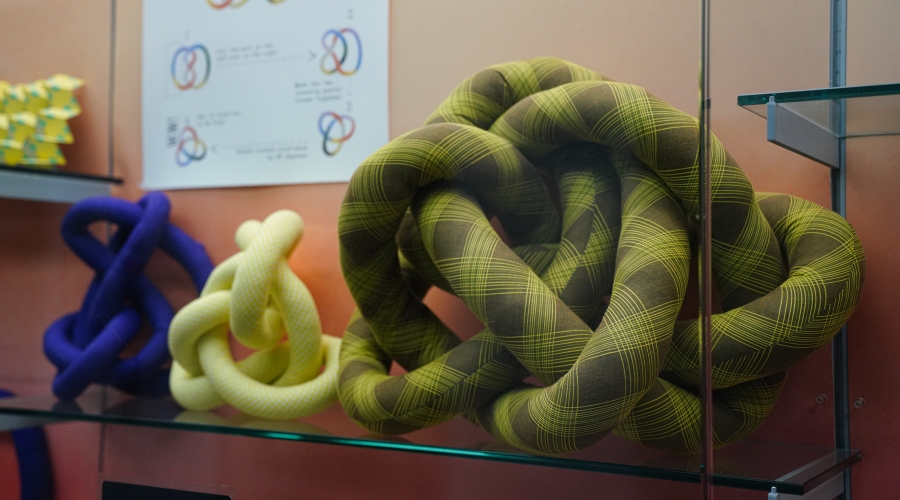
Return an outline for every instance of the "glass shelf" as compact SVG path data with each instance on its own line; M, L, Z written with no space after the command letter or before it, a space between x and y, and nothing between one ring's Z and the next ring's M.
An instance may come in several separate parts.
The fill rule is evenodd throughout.
M900 134L900 83L846 87L841 87L742 95L738 96L738 105L743 107L762 117L767 117L767 105L772 97L777 103L839 137L855 137ZM846 132L842 136L832 124L835 109L840 106L845 106L846 120Z
M292 421L276 421L257 419L227 408L209 412L184 411L172 398L142 399L131 397L114 390L93 387L75 402L61 402L51 395L36 395L0 400L0 422L5 418L18 423L32 419L32 424L75 420L206 432L317 443L363 447L590 471L687 482L700 482L699 455L670 454L643 447L614 436L609 436L590 448L563 457L531 455L494 441L482 430L460 418L434 427L395 437L371 434L351 421L337 404L314 416ZM722 486L767 491L774 487L781 493L802 495L861 459L859 451L746 440L716 452L715 484Z
M121 184L123 180L118 178L20 166L15 167L0 165L0 197L18 199L59 203L75 203L85 198L95 196L109 196L111 186Z

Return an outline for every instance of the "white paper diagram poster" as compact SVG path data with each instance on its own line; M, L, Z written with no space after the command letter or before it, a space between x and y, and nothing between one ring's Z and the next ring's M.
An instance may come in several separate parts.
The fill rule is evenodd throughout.
M169 189L347 181L365 158L388 141L388 0L144 0L142 82L143 188L148 189Z

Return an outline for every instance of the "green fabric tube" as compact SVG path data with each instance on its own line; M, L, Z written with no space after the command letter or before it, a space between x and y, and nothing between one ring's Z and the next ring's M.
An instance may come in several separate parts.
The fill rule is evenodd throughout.
M569 62L544 58L490 67L463 82L422 127L396 139L367 159L352 178L338 219L342 269L358 308L347 329L341 351L340 399L351 418L376 433L403 433L464 415L504 442L536 453L563 454L588 446L612 431L646 445L677 451L697 451L700 445L699 366L697 321L676 322L687 284L694 221L698 215L698 122L636 86L611 81ZM864 273L864 258L858 238L844 219L811 203L784 194L755 195L749 181L718 140L712 140L713 267L723 312L713 317L714 427L718 447L739 440L760 426L783 388L786 369L825 344L854 311ZM463 343L420 302L432 284L460 296L486 329ZM392 359L410 372L402 376L387 376ZM503 226L509 245L490 226L493 217ZM526 375L533 374L545 387L521 384Z

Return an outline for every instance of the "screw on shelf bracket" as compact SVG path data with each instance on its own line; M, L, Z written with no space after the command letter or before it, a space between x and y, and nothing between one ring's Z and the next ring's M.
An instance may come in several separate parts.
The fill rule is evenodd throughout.
M843 474L839 473L815 488L802 495L792 495L777 492L777 488L773 486L768 494L767 500L831 500L844 493L844 487Z
M779 103L775 102L775 97L771 96L767 105L767 140L803 156L833 168L839 168L840 160L839 137L800 114Z

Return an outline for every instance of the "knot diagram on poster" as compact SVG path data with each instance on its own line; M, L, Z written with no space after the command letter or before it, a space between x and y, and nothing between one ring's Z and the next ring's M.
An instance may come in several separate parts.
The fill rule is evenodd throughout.
M144 3L143 60L143 140L145 189L169 189L347 181L358 165L388 140L387 73L388 0L365 1L269 0L159 0Z
M214 9L218 10L228 8L235 8L240 7L247 3L248 0L207 0L208 5ZM279 4L284 2L287 0L266 0L271 4Z
M176 50L172 58L171 67L171 74L174 85L180 90L198 89L204 86L209 78L211 67L211 63L208 51L204 45L200 44L193 44L195 45L181 47Z
M353 29L345 28L339 30L329 29L322 38L322 45L325 50L321 60L321 69L324 74L328 75L336 73L346 76L354 75L359 69L362 63L362 44L359 36Z
M319 130L323 137L322 144L322 150L328 156L334 156L340 151L342 144L353 136L355 129L355 123L350 115L340 115L330 111L322 114L319 118Z
M183 127L180 133L176 149L175 162L181 167L185 167L193 162L202 160L206 156L207 150L206 144L199 138L195 129L188 125Z

